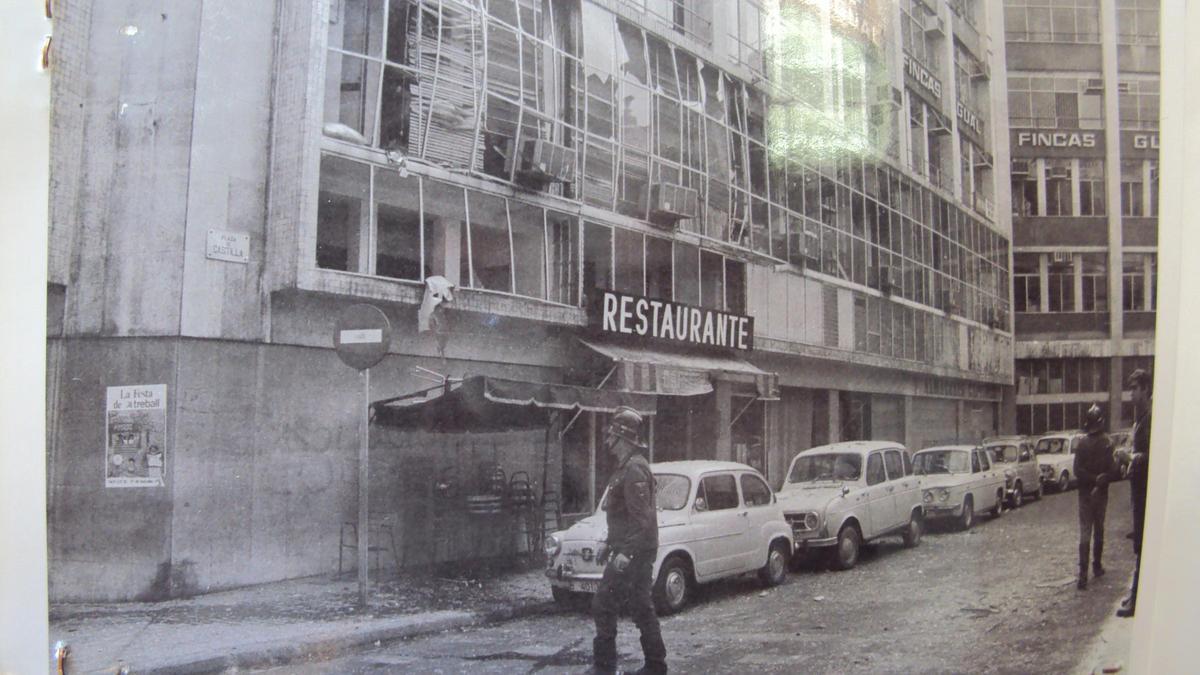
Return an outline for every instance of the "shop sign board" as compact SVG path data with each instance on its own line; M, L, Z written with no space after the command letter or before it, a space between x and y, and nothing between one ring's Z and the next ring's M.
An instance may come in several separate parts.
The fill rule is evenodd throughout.
M386 354L390 344L391 330L390 323L385 314L378 308L369 304L361 303L347 307L341 314L334 329L334 343L338 356L347 365L360 371L375 366Z
M1159 134L1155 132L1136 132L1122 131L1121 136L1121 152L1123 156L1157 157L1160 148L1159 141Z
M152 487L165 486L166 426L166 384L117 386L107 388L106 421L105 488Z
M249 234L209 229L207 234L206 247L206 255L208 259L241 263L249 263Z
M968 128L975 132L978 136L982 138L984 131L984 124L979 114L961 102L956 102L956 113L959 120Z
M593 326L604 333L651 339L657 341L672 341L677 344L711 347L748 351L753 349L753 318L719 311L714 309L697 307L671 301L646 297L609 290L604 290L590 311L589 319Z
M942 95L942 85L939 79L914 58L905 53L903 57L904 63L904 71L907 78L918 85L916 90L925 92L932 97L934 102L940 102Z
M1103 156L1105 151L1104 137L1100 132L1088 130L1055 130L1015 129L1010 131L1012 154L1017 157L1094 157Z

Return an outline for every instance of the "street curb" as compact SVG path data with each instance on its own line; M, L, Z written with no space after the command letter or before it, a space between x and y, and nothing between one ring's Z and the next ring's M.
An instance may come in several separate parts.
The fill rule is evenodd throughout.
M227 653L186 658L179 661L140 665L135 663L127 664L130 673L153 675L187 675L223 672L230 669L243 669L284 665L312 658L335 658L354 648L434 633L451 629L494 624L526 617L554 613L558 607L549 600L529 602L485 612L440 612L434 615L395 625L373 628L369 626L350 635L315 634L301 640L274 640L238 647Z

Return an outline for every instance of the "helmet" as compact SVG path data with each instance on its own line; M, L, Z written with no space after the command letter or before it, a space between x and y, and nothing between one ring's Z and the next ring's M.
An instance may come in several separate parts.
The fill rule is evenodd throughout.
M640 430L643 420L642 415L632 408L625 406L620 406L615 411L609 422L606 433L626 441L638 447L644 447L640 440Z
M1104 426L1105 420L1103 411L1098 404L1093 404L1085 413L1083 427L1085 431L1092 432L1101 430Z

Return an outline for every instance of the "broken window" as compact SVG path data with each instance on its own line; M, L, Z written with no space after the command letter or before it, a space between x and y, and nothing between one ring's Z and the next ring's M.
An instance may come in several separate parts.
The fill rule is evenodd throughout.
M422 246L420 192L420 183L417 177L402 177L395 171L378 171L373 194L376 211L377 232L375 274L393 278L420 281L428 276L428 269L422 267Z
M546 215L547 248L549 253L547 277L547 297L550 301L565 304L574 305L579 302L578 288L580 271L578 221L574 216L549 211Z
M507 202L504 198L475 191L468 191L468 199L470 267L470 287L512 293L512 262L508 226Z
M674 248L674 300L684 304L700 305L699 248L694 245L676 242Z
M583 262L583 302L586 307L600 294L596 292L612 288L613 237L612 228L591 222L584 222Z
M370 166L326 155L321 158L321 182L318 201L316 263L319 268L365 273L369 226L368 198L370 181Z
M426 179L423 183L423 215L426 231L424 246L425 265L431 275L443 276L457 286L465 286L464 279L469 279L466 251L467 247L465 197L463 189L443 182Z
M513 251L515 292L519 295L541 299L546 298L544 279L546 272L546 232L544 210L540 207L510 199L509 206Z
M643 234L622 228L616 228L614 244L614 281L613 288L620 292L641 295L645 295L645 266Z
M725 309L724 297L725 291L724 270L723 257L718 254L706 251L700 251L700 306L721 310Z
M646 237L646 293L647 297L669 300L673 298L672 278L673 264L672 244L671 240L657 237Z

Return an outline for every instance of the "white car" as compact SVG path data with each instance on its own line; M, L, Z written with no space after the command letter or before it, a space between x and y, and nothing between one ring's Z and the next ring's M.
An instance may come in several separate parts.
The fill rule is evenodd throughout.
M1080 441L1086 435L1081 432L1066 431L1047 434L1040 437L1035 447L1043 485L1054 488L1060 492L1066 491L1075 482L1074 465L1074 454Z
M791 524L796 552L830 551L833 567L847 570L856 564L862 543L884 536L900 534L907 546L918 546L923 530L923 511L919 479L913 473L909 453L902 445L888 441L850 441L815 447L800 453L793 459L779 495L785 516Z
M785 579L792 547L791 531L774 494L760 473L745 464L715 461L680 461L650 464L654 476L659 532L659 548L653 569L655 603L660 614L671 614L686 606L695 585L754 571L766 585L777 585ZM545 540L548 576L555 601L567 603L579 595L595 593L604 570L597 560L597 552L607 533L604 507L606 492L596 512L564 531L555 532Z
M1004 471L990 461L988 453L984 448L971 445L950 445L923 449L915 454L913 461L916 471L923 476L923 497L926 516L930 518L956 518L962 530L968 529L974 524L976 511L987 507L994 518L1002 514L1006 496Z

